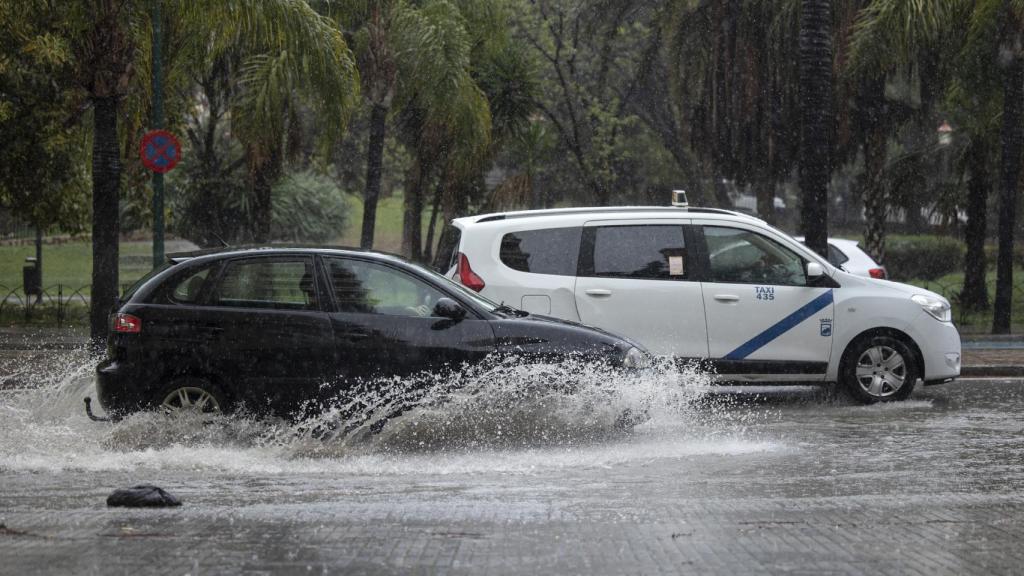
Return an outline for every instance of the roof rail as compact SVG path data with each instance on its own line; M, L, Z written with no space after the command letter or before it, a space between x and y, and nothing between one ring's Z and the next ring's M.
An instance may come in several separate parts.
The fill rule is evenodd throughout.
M668 206L621 206L619 207L588 207L533 210L488 214L478 217L473 223L480 223L523 218L583 214L597 214L610 212L619 213L643 213L648 212L671 213L696 213L732 215L752 219L758 219L753 216L739 212L716 208Z

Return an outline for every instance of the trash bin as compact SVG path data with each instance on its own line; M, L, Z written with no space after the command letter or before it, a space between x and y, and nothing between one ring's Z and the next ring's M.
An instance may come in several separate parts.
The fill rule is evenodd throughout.
M25 295L33 295L37 296L41 294L42 290L41 270L38 266L34 258L25 258L32 265L27 265L23 267L23 289Z

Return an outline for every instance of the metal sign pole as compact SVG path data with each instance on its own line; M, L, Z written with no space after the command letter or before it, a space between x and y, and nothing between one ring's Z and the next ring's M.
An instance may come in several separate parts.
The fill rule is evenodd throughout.
M151 0L152 44L152 129L158 130L163 128L162 59L161 55L162 33L162 26L160 8L161 0ZM155 170L152 177L153 197L152 201L153 223L153 268L161 266L164 260L164 173Z

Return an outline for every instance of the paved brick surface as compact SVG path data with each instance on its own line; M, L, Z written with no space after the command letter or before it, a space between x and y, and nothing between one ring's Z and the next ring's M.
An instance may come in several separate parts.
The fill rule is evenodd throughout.
M446 451L374 452L313 458L271 446L134 446L130 449L96 448L95 462L37 447L24 452L57 455L40 463L0 466L0 574L308 574L313 573L414 574L1024 574L1024 386L1023 382L966 381L919 390L902 405L860 407L798 389L759 396L723 394L701 406L682 424L564 446ZM183 508L167 510L109 510L102 502L111 489L143 481L159 483L185 500ZM72 433L94 433L100 445L116 439L98 425L72 424ZM75 439L78 450L93 450L88 439Z

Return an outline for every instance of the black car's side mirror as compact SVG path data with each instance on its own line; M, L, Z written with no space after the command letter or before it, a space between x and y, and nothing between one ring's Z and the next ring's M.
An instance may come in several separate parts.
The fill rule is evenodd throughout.
M450 298L440 298L435 304L433 310L433 314L438 317L446 318L454 320L460 320L464 318L467 312L465 308Z

